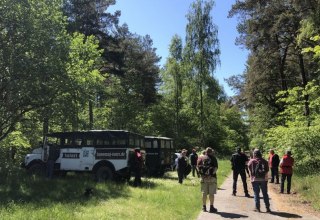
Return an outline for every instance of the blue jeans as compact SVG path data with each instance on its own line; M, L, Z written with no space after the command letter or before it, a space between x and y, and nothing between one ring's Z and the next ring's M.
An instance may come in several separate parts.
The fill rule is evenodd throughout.
M263 199L266 207L268 209L270 207L269 198L268 194L267 181L255 181L257 182L252 182L253 189L254 193L255 206L260 209L260 198L259 193L260 195L260 188L261 190L263 195Z

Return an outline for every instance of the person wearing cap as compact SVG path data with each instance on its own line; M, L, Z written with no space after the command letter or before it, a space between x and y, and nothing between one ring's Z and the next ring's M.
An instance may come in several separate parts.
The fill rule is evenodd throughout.
M263 199L266 207L266 212L271 212L268 191L267 187L268 179L268 172L269 170L268 161L262 158L262 155L259 149L255 149L253 153L253 158L249 160L248 167L251 175L250 176L251 181L254 193L255 208L254 211L259 212L260 212L260 198L259 194L261 189L263 195ZM259 169L264 170L264 174L260 176L257 175L257 170Z
M217 178L218 162L214 154L214 150L210 147L207 147L204 155L198 158L197 165L197 167L201 176L201 182L202 202L203 206L202 209L205 213L207 211L206 206L207 198L209 194L210 209L209 210L210 213L215 213L218 211L217 210L214 206L214 196L217 192Z
M237 149L237 152L232 155L231 159L230 159L233 172L233 190L232 195L235 196L236 196L237 190L237 182L239 174L240 174L243 185L244 191L246 197L250 197L248 190L246 179L246 162L248 161L248 157L243 153L242 154L241 149L239 146Z
M294 160L291 156L291 151L289 150L287 150L285 154L282 158L280 162L281 183L280 189L280 193L284 193L284 186L286 179L287 181L287 194L290 194L291 186L291 182L293 171Z
M280 161L279 156L275 153L273 149L270 149L269 153L269 157L268 159L269 165L271 172L271 179L270 183L274 183L275 178L276 180L275 184L279 184L279 174L278 169Z

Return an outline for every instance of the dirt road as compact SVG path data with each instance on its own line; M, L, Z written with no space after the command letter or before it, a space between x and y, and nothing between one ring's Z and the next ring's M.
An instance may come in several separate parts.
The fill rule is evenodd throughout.
M217 194L215 197L215 206L219 211L216 213L201 212L196 220L207 220L212 219L216 220L223 219L245 219L260 220L295 219L316 220L320 220L320 214L316 212L312 211L312 209L298 201L299 198L294 194L286 195L288 194L279 194L279 185L269 183L268 185L270 201L272 213L266 213L265 206L260 192L260 197L261 213L253 211L255 206L254 203L252 187L248 179L247 179L249 191L251 198L248 198L244 196L243 188L240 176L239 177L237 186L237 197L232 196L232 175L230 175L219 189ZM208 203L207 207L209 207Z

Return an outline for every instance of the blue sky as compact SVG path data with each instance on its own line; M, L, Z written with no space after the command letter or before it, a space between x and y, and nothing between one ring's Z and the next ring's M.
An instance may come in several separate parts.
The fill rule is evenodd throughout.
M116 10L121 10L120 24L127 23L129 28L130 32L143 36L150 35L153 41L154 48L157 48L157 55L163 57L160 63L161 67L166 61L169 51L169 47L172 37L176 34L180 36L184 41L186 32L185 30L187 22L186 16L189 10L191 5L194 0L116 0L116 4L114 6L110 7L111 11ZM213 22L218 26L221 53L220 57L221 63L214 74L215 77L224 88L225 92L230 96L234 94L224 81L224 79L234 75L242 74L244 70L248 53L247 51L235 45L235 40L238 35L236 30L237 20L236 18L227 18L228 12L235 0L215 0L215 5L212 11Z

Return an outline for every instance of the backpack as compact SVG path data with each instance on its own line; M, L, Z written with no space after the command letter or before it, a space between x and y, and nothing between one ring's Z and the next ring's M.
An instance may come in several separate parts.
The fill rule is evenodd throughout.
M264 161L258 160L256 161L258 162L257 165L255 167L253 175L254 176L257 178L265 178L265 176L267 172L266 164L264 163L262 162Z
M199 171L200 175L207 176L212 176L213 174L213 162L209 156L206 156L206 158L202 159L202 165L199 166Z

